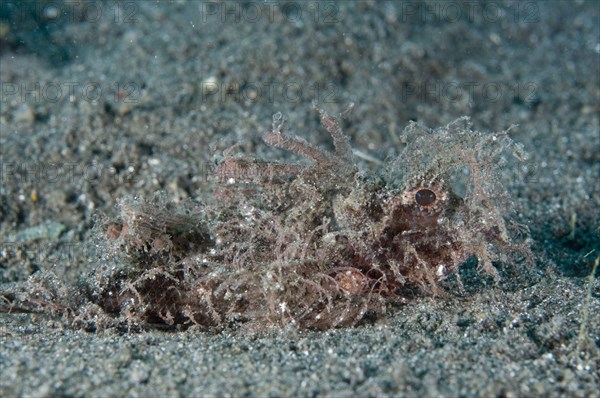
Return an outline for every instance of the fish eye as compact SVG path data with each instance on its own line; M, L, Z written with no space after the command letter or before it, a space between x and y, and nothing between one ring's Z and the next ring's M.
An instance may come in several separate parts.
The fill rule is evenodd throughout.
M422 206L428 206L434 203L437 199L436 195L432 190L428 189L419 189L415 194L415 199L416 203Z

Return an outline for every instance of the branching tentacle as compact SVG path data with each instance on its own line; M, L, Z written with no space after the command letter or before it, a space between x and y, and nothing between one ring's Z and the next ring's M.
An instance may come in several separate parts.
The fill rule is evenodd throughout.
M308 159L316 163L317 166L331 164L331 155L327 152L311 144L300 138L288 136L278 132L269 132L263 136L263 140L269 145L273 147L283 149Z

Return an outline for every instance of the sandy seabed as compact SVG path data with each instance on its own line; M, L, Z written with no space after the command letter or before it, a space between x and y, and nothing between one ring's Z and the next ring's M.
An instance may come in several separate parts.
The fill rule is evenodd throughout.
M423 297L357 327L320 332L276 328L258 333L222 332L217 335L198 331L125 333L111 329L93 333L64 327L59 320L44 315L0 313L0 396L554 396L598 397L600 332L599 281L588 278L600 246L600 129L600 5L594 1L388 2L174 2L19 2L7 0L0 3L0 151L2 164L0 194L0 289L22 283L38 270L50 270L70 284L97 267L95 214L116 215L115 203L124 196L148 196L159 189L175 200L202 198L208 190L206 175L225 148L240 141L245 152L272 159L282 157L259 141L277 111L283 113L292 131L326 148L330 143L310 105L314 99L329 112L341 112L354 102L355 109L343 124L354 147L364 154L365 167L373 167L367 158L384 159L402 145L402 131L411 119L435 128L467 114L477 130L500 131L517 124L509 134L529 152L529 158L516 166L507 186L518 208L517 221L529 228L537 265L527 270L509 265L500 268L502 279L498 284L466 267L460 273L466 290L439 298ZM586 334L580 331L587 310Z

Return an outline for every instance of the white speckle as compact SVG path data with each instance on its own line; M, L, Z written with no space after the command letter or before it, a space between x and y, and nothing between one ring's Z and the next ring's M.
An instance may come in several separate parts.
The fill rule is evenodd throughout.
M442 264L440 264L437 269L437 274L440 278L444 276L445 270L445 266Z
M253 214L254 210L254 208L253 206L245 205L241 208L242 215L246 216L244 217L249 217Z
M219 84L217 78L214 76L210 76L202 81L201 83L201 87L203 94L207 95L216 93L219 89Z
M44 11L44 16L48 19L54 19L58 17L59 15L59 11L54 5L47 7Z
M27 104L22 104L16 111L14 114L14 119L17 123L22 124L29 126L33 125L35 118L35 114L32 108Z

